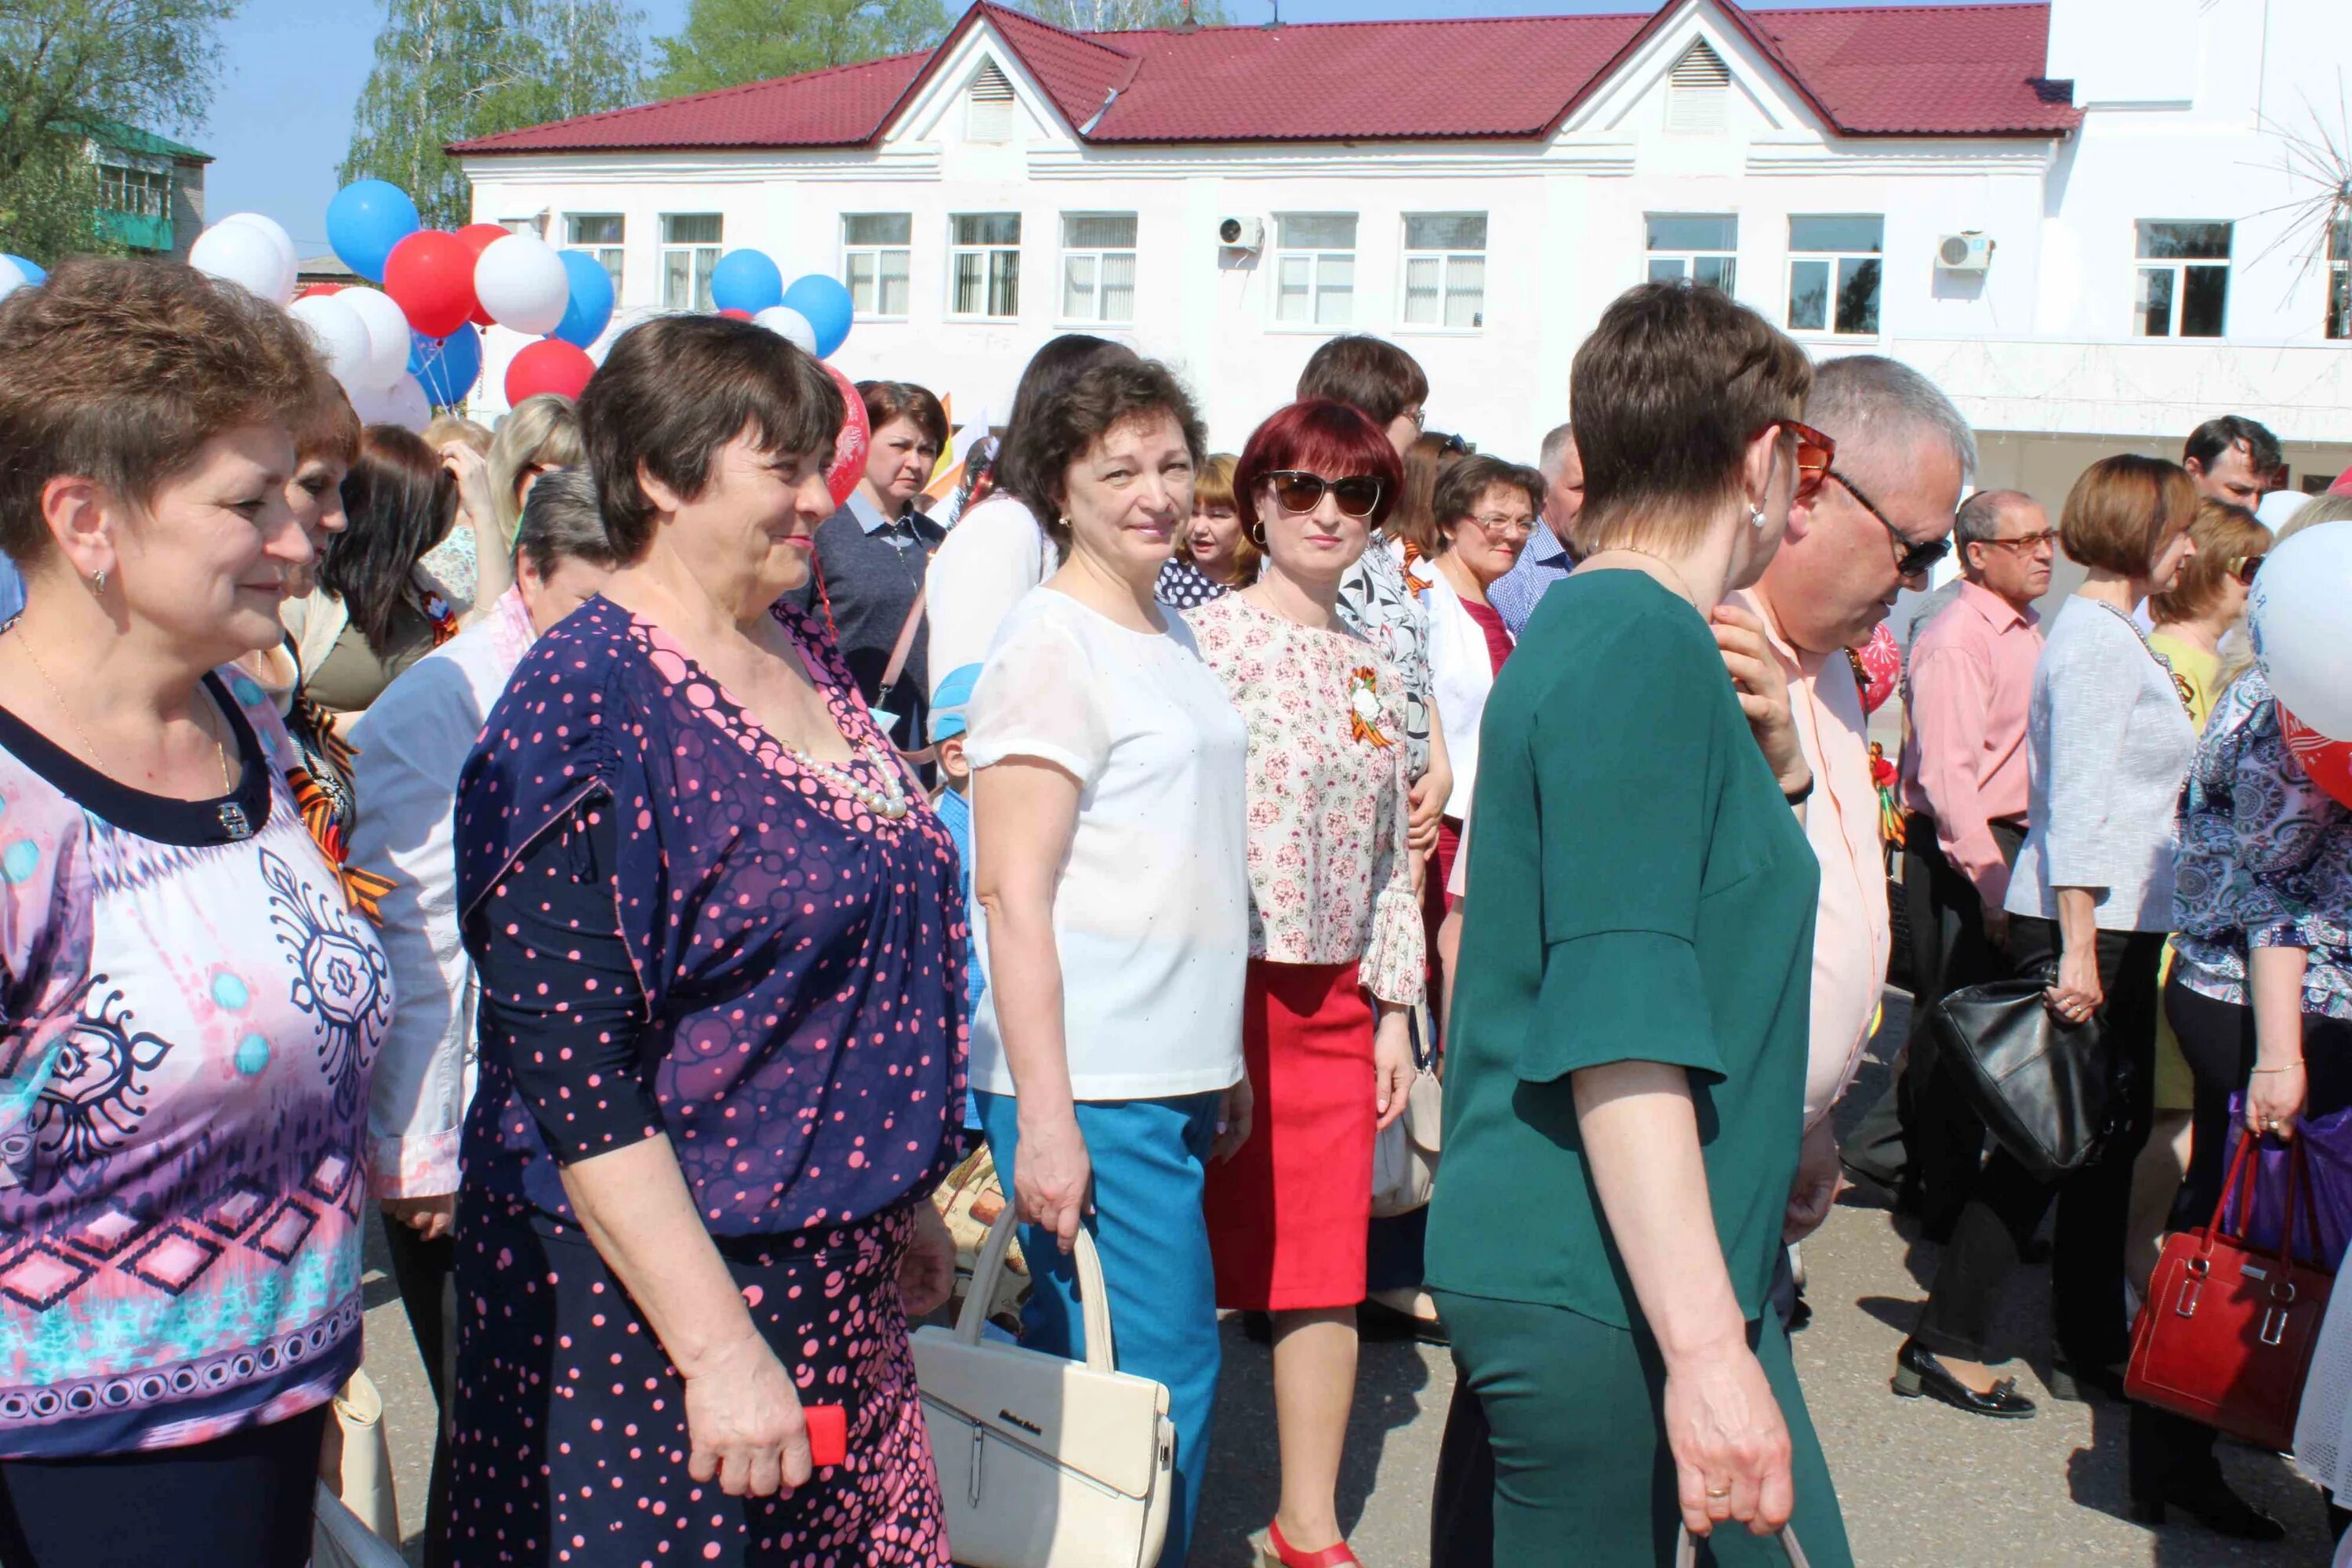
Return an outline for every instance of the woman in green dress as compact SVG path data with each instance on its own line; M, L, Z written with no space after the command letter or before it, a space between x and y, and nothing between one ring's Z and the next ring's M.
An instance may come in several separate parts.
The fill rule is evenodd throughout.
M1816 864L1798 817L1812 782L1792 733L1786 688L1753 620L1719 601L1759 577L1831 462L1831 443L1797 423L1812 374L1793 342L1718 291L1654 283L1617 300L1575 357L1573 418L1588 489L1578 530L1591 554L1538 607L1487 701L1446 1089L1445 1163L1429 1221L1429 1280L1452 1334L1458 1373L1488 1418L1496 1463L1494 1561L1554 1561L1564 1540L1595 1568L1673 1562L1679 1529L1711 1537L1715 1563L1780 1564L1782 1551L1763 1538L1790 1522L1816 1568L1851 1562L1838 1507L1778 1320L1767 1301L1801 1142Z

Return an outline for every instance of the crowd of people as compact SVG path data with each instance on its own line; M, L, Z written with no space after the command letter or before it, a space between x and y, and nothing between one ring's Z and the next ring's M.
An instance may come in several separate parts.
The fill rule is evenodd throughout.
M2278 534L2352 521L2352 499L2266 498L2284 465L2268 431L2234 416L2200 427L2180 462L2105 458L2062 501L1980 489L1969 424L1925 376L1874 355L1822 363L1721 291L1652 282L1612 303L1575 356L1570 416L1523 465L1427 427L1428 377L1391 342L1335 337L1233 454L1215 453L1181 377L1119 343L1073 333L1041 349L950 527L923 505L950 430L929 389L861 384L871 453L845 501L828 483L845 396L817 361L751 322L664 315L623 331L579 399L530 398L497 426L363 427L294 321L235 288L158 261L74 260L0 304L0 545L20 585L0 662L0 1560L303 1564L331 1401L361 1362L362 1228L379 1222L441 1415L426 1510L427 1562L940 1564L952 1551L909 1335L953 1295L958 1252L933 1195L983 1143L1022 1231L1027 1348L1083 1357L1088 1306L1111 1310L1118 1369L1163 1384L1175 1435L1163 1568L1186 1562L1215 1434L1223 1310L1271 1344L1279 1505L1254 1543L1264 1568L1353 1564L1337 1499L1363 1331L1447 1343L1458 1373L1431 1504L1433 1563L1668 1563L1687 1533L1721 1563L1853 1560L1789 1346L1806 1317L1797 1249L1853 1178L1916 1216L1941 1257L1891 1387L1982 1416L2032 1416L1995 1325L2053 1205L2054 1395L2121 1400L2129 1318L2163 1234L2211 1214L2232 1119L2268 1137L2352 1105L2352 816L2294 763L2240 623ZM1919 1019L1953 989L2046 973L2048 1005L2132 1068L2126 1114L2091 1163L2042 1182L1986 1131ZM2280 1530L2222 1481L2210 1427L2132 1407L2132 1509L2255 1539ZM1896 1082L1839 1143L1833 1114L1877 1026L1896 938L1889 886L1907 914L1915 1022ZM1889 611L1956 552L1958 578L1911 623L1894 821L1868 740ZM1427 1205L1376 1216L1372 1171L1427 1073L1444 1083L1444 1152ZM807 1411L840 1407L846 1458L818 1465ZM2056 554L2087 574L2042 628ZM1080 1301L1083 1229L1109 1300Z

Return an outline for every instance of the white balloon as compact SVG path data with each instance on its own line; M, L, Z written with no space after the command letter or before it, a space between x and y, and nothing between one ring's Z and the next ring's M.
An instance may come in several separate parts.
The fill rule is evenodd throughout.
M366 374L368 384L388 388L405 372L412 348L411 329L403 309L387 295L373 288L348 287L331 296L354 311L366 325L373 346Z
M4 299L17 289L27 286L30 280L16 264L0 256L0 299Z
M270 237L280 253L281 266L280 292L274 297L281 301L291 299L299 271L299 256L293 240L282 226L261 213L244 212L231 215L221 220L222 224L242 224L257 229Z
M530 336L548 335L562 320L570 299L569 275L557 251L534 235L512 234L491 242L479 256L474 274L475 292L485 312L500 325Z
M389 380L373 374L374 345L367 321L338 295L311 296L293 302L288 312L308 330L333 375L349 389L384 386Z
M2277 700L2307 727L2334 741L2352 741L2352 523L2336 521L2307 528L2268 552L2248 600L2248 636Z
M292 276L285 271L282 255L273 237L249 223L223 223L206 230L195 240L188 258L190 265L219 280L233 283L274 304L285 305L291 298Z
M429 397L415 376L404 374L390 387L380 421L399 425L421 434L434 416Z
M815 357L817 339L814 328L801 311L787 306L779 305L764 309L754 315L755 323L790 341L811 355Z

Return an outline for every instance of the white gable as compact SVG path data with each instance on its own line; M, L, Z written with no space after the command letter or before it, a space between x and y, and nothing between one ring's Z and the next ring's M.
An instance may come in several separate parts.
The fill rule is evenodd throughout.
M1743 144L1751 141L1822 141L1830 132L1784 76L1710 0L1687 0L1635 52L1598 85L1562 125L1558 140L1564 142L1581 141Z
M985 160L1000 152L1018 156L1024 148L1076 145L1057 109L992 27L982 22L961 38L950 58L936 63L923 90L883 130L882 143L886 148L910 142L966 149Z

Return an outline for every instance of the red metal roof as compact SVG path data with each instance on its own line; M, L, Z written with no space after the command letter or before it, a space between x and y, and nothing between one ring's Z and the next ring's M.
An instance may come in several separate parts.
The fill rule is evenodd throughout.
M465 154L649 149L856 146L876 142L966 30L989 25L1084 141L1098 143L1536 138L1549 133L1684 4L1670 0L1655 14L1373 22L1076 34L979 0L936 49L507 132L452 147ZM1711 0L1834 130L1846 135L2062 135L2081 121L2063 92L2042 84L2049 17L2048 4L1927 5L1831 9L1744 10L1727 0Z

